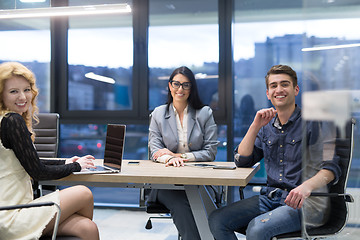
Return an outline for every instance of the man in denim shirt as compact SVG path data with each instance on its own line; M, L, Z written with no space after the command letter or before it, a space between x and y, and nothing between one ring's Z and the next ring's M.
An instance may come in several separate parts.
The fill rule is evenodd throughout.
M214 211L209 217L209 226L216 240L226 240L237 239L234 232L246 228L246 238L252 240L268 240L279 234L301 230L301 209L305 201L315 189L324 189L328 183L337 181L341 173L336 157L328 161L318 161L323 159L323 149L319 122L306 122L306 146L311 149L309 158L315 161L310 161L310 165L306 180L302 182L302 131L301 110L295 103L295 97L299 92L296 72L287 65L276 65L269 70L266 76L267 96L275 108L268 108L259 110L241 143L235 150L235 162L238 167L250 167L264 158L267 177L267 187L263 187L260 195L239 201ZM321 200L309 205L315 213L314 218L308 220L312 226L323 224L326 219L327 200Z

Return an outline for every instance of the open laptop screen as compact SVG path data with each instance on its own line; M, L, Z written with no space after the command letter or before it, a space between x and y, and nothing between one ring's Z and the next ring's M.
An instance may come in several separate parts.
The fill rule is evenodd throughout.
M104 165L108 167L114 168L118 170L121 170L121 166L123 155L124 148L125 134L126 127L125 125L115 124L108 124L107 127L107 133L105 146L104 161Z

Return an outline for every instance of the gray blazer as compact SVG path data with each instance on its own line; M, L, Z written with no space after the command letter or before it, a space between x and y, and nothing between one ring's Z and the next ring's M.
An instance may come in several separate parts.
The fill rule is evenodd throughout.
M197 111L189 106L188 107L188 133L187 140L190 151L194 154L196 161L214 161L216 156L218 143L217 136L217 125L216 125L213 117L211 107L205 106ZM155 152L160 149L166 148L175 153L177 152L179 140L176 123L175 113L172 105L172 103L167 111L167 105L162 105L154 109L152 113L149 129L149 146L150 156L151 160Z
M217 136L217 126L214 120L211 108L206 106L198 110L196 110L188 106L188 134L187 138L189 149L194 155L196 161L214 161L216 156L218 143ZM177 153L179 141L177 130L176 120L173 106L171 103L168 112L167 105L162 105L154 109L151 115L151 119L149 129L149 157L151 160L153 155L158 149L166 148L173 152ZM156 202L158 190L156 189L152 189L146 201L147 203Z

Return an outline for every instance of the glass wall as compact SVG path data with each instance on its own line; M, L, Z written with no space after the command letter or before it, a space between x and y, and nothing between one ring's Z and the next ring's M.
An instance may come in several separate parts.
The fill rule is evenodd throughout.
M301 18L302 0L290 1L277 0L275 1L253 1L235 0L233 33L234 45L233 49L234 67L234 99L233 108L234 116L233 120L234 128L234 146L238 145L246 133L255 115L258 110L272 106L266 95L265 75L271 66L278 64L286 64L292 66L294 70L298 73L300 89L301 85L302 56L301 51L304 35L304 24ZM260 170L256 175L257 181L265 181L266 175L262 160ZM301 105L300 93L296 100L297 104ZM248 194L252 194L251 190Z
M50 112L50 40L50 18L36 18L34 19L29 19L1 20L0 23L0 62L14 61L22 63L32 71L34 72L37 80L37 87L39 88L38 105L40 112Z
M233 27L234 47L233 55L234 59L234 144L237 145L245 134L257 110L271 106L266 97L266 89L264 76L270 67L277 64L288 64L298 73L300 92L295 102L303 108L303 112L316 110L308 113L309 120L322 121L321 134L327 141L324 147L329 148L330 142L337 143L348 139L350 117L358 121L359 113L358 105L359 97L358 90L360 86L358 76L359 62L360 36L353 28L359 20L360 1L271 1L253 1L235 0L235 22ZM351 193L355 197L355 203L349 203L349 219L345 229L338 238L354 239L355 231L359 224L358 208L356 201L359 196L358 150L357 146L360 141L357 123L354 130L353 156L345 192ZM312 219L308 218L313 216L315 209L309 212L304 211L306 221L304 225L308 227L313 225ZM308 170L315 165L310 159L304 166L308 166L304 174L305 177L313 176L314 172ZM256 176L255 181L262 181L266 177L263 169ZM257 188L248 187L245 193L245 197L256 193ZM338 150L339 146L333 143L333 156ZM324 157L330 156L324 149ZM340 161L348 162L348 158Z
M60 156L81 155L90 153L98 157L103 156L106 122L116 122L128 124L125 157L131 159L147 159L148 114L156 107L166 102L167 82L170 74L177 66L186 65L196 73L202 101L211 106L216 114L219 109L219 99L225 102L233 94L234 101L232 106L224 106L226 113L233 112L235 116L225 115L217 119L219 142L217 161L226 161L227 142L234 141L235 146L242 140L257 110L271 105L266 96L265 73L274 64L288 64L297 71L301 93L296 100L297 104L302 105L303 92L333 90L355 90L359 88L358 69L359 34L355 27L359 21L359 4L357 0L344 1L276 0L272 1L260 0L254 1L234 0L234 8L225 14L233 14L232 33L225 33L233 38L233 46L220 46L233 49L233 74L233 89L226 88L226 82L219 78L219 62L226 60L219 57L219 33L219 22L225 18L223 10L229 1L205 0L151 0L147 1L91 0L87 4L127 3L146 10L144 16L138 17L136 9L131 14L90 17L69 17L68 22L68 42L60 47L68 46L68 66L57 66L68 75L66 91L58 93L66 97L66 114L61 115ZM20 61L35 72L40 90L39 102L40 112L50 112L50 18L32 19L0 20L0 61ZM358 186L358 148L354 146L354 158L349 177L349 191L357 192ZM137 52L134 43L144 36L149 38L141 41L148 44ZM1 1L0 9L13 8L14 1ZM147 64L135 66L134 60L148 56ZM141 72L149 72L148 76L136 79L134 67ZM228 139L227 131L232 120L234 139ZM69 5L84 5L84 0L69 0ZM262 168L256 176L261 180L266 176ZM360 139L356 124L355 146ZM352 117L359 118L355 110L349 110ZM138 29L146 29L147 33L139 36ZM356 217L350 216L350 223L357 224ZM100 202L104 202L108 191L104 191ZM353 95L353 103L358 103L359 96ZM54 111L63 111L56 102ZM148 99L142 98L144 88L148 95ZM146 112L137 107L146 105ZM219 88L224 90L225 94L218 92ZM126 111L133 111L128 116Z
M360 32L354 31L353 26L360 21L360 1L342 2L328 2L316 3L304 0L305 34L306 38L302 49L303 59L303 117L309 121L320 121L325 123L321 133L324 138L325 146L332 142L332 153L339 157L339 165L343 170L338 183L344 182L345 188L334 189L338 193L347 192L356 200L347 204L349 216L343 223L347 223L344 230L335 239L357 239L356 230L360 225L358 212L359 187L360 153L359 149L360 139L359 123L360 117L359 99L360 87L359 71L360 63ZM337 198L330 198L331 205L330 209L324 200L312 197L308 201L308 207L304 211L304 225L308 228L314 224L312 202L318 202L318 206L325 208L333 219L332 211L341 209L335 216L334 222L341 223L341 217L339 213L343 213L346 218L346 205ZM313 165L313 159L306 157L305 167ZM312 172L310 168L306 168L305 176L311 176ZM307 156L312 153L312 149L307 149ZM310 230L306 230L302 232L306 236ZM351 118L356 125L351 126ZM333 131L329 131L329 125L332 126ZM328 190L334 191L333 187ZM350 141L353 136L353 142ZM344 171L348 169L349 173ZM324 154L324 158L328 156Z
M132 99L132 76L133 54L133 45L132 14L115 14L86 17L87 16L73 17L69 17L68 44L68 110L72 111L79 110L127 110L132 109L133 104ZM103 1L92 1L92 4L103 4ZM70 2L71 5L76 5L78 1ZM125 1L115 1L122 4Z
M183 1L163 0L153 0L149 2L149 51L148 55L149 71L149 109L151 110L160 105L164 104L167 99L167 83L170 75L174 69L183 65L189 67L194 73L196 77L201 99L204 103L210 106L215 110L218 102L218 70L219 52L218 29L218 1L214 0L199 0L195 1L187 0Z

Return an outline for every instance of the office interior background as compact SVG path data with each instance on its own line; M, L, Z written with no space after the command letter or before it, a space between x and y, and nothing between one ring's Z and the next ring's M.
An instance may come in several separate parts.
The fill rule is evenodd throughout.
M348 91L352 97L336 110L349 109L348 113L354 118L359 118L360 60L360 31L356 30L360 23L360 0L134 0L47 0L31 4L20 0L1 0L0 10L49 7L128 3L132 9L130 13L89 16L47 17L0 19L0 61L20 61L35 73L40 91L38 103L41 112L56 112L60 114L60 136L59 157L90 154L102 159L107 122L127 124L124 158L146 160L149 156L147 150L149 114L155 107L166 102L167 90L167 81L174 68L185 65L192 69L196 76L201 99L213 109L218 129L219 144L216 161L233 161L233 149L242 139L257 110L271 105L266 96L265 76L268 69L275 64L288 64L298 73L300 93L296 101L301 107L303 93L313 91ZM360 154L360 129L357 123L355 127L354 153L347 190L355 196L355 202L350 207L349 223L356 227L360 222L360 192L359 188ZM138 207L140 194L138 189L119 189L113 190L93 188L96 205ZM237 189L230 189L229 202L239 199ZM265 176L263 166L254 180L263 180ZM341 99L334 99L333 109Z

